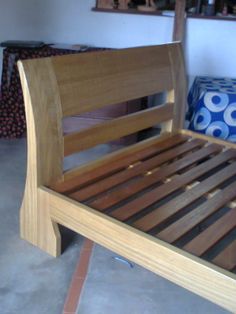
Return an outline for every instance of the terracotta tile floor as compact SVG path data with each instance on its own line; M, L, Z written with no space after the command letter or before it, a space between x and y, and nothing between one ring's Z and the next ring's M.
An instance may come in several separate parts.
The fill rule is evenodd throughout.
M80 298L85 279L87 275L89 263L92 251L93 246L93 242L85 238L84 242L80 255L78 263L76 266L68 293L64 307L63 313L66 314L73 314L76 312L77 308Z

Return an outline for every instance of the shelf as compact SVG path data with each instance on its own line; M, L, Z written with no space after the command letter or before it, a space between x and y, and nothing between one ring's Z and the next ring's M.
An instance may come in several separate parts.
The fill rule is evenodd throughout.
M127 10L112 9L92 8L92 11L96 12L111 13L131 14L158 16L169 17L173 17L174 15L174 10L173 12L173 16L171 15L165 14L166 11L153 11L149 12L139 11L135 9L125 9ZM235 21L236 21L236 15L235 17L219 16L207 16L199 14L187 14L187 18L201 19L216 20Z
M109 13L113 13L130 14L146 15L163 16L167 16L162 14L163 11L151 11L147 12L143 11L140 11L136 9L121 9L123 10L115 9L110 9L96 8L92 8L92 11L98 12Z
M234 17L220 16L214 15L216 16L207 16L199 14L187 14L188 19L189 18L200 19L217 20L232 21L236 21L236 16Z

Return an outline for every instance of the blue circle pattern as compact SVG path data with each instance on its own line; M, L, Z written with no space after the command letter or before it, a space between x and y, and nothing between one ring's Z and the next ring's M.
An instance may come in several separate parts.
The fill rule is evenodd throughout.
M194 82L188 96L188 102L190 110L193 112L189 127L190 130L216 137L236 143L236 79L219 78L201 77L197 77Z

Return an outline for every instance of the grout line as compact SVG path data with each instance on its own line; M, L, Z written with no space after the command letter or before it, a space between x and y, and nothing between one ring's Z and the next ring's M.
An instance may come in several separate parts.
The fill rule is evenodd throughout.
M88 239L85 238L84 241L83 246L81 250L80 256L74 272L66 299L64 306L63 313L64 314L75 314L79 303L83 286L88 272L88 268L94 243Z

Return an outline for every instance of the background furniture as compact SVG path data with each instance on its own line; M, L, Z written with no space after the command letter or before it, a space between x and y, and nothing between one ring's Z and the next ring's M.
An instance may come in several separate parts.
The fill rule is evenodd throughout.
M53 56L85 52L90 52L98 50L102 50L105 48L97 48L87 47L85 50L82 45L82 51L80 45L71 46L71 48L52 46L45 45L45 46L38 48L13 47L4 49L3 56L3 68L1 89L0 112L0 137L5 138L16 138L24 136L26 131L26 124L25 119L24 104L21 85L17 67L17 61L21 60L48 57ZM68 133L85 128L103 121L107 120L140 110L141 106L141 100L137 100L130 102L125 102L117 106L108 107L103 109L73 117L69 117L64 120L64 129L65 133ZM122 141L122 144L128 144L138 140L136 135L131 136L127 137L125 141Z
M188 97L189 106L192 117L189 127L191 130L212 136L221 138L229 141L236 142L236 79L224 78L201 77L197 77L193 84Z
M24 109L24 104L21 85L17 67L17 61L21 60L39 58L60 55L77 53L80 51L69 49L64 49L54 48L46 45L40 48L19 48L21 47L13 48L8 48L4 49L3 54L3 67L1 85L0 115L0 137L5 138L16 138L24 136L26 129L25 114ZM97 50L97 48L88 48L87 52Z
M182 6L183 2L186 2L187 13L186 17L191 18L217 20L227 20L236 21L236 16L234 6L235 8L235 1L228 1L229 14L225 15L222 14L223 9L223 5L225 1L223 0L216 1L216 5L215 8L216 14L212 15L207 15L202 13L204 1L198 1L200 0L192 1L180 0L176 0L177 7ZM107 0L108 5L102 6L98 5L92 9L92 11L99 12L114 13L148 15L160 16L164 16L171 17L175 15L170 11L174 11L174 3L172 2L171 4L164 7L159 7L158 2L157 1L158 9L154 11L142 11L135 8L130 8L126 9L123 5L115 9L113 8L112 1ZM176 12L176 7L175 10Z

